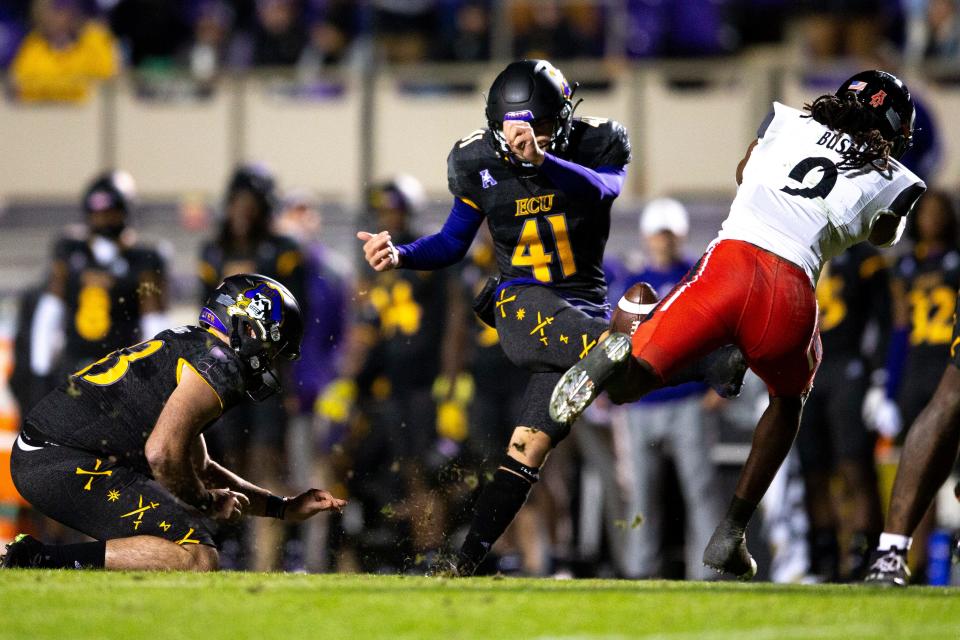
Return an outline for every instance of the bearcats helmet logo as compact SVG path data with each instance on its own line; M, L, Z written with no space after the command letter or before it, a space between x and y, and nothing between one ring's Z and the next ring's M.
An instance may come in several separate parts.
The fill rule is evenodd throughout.
M877 107L882 106L887 95L885 91L880 90L871 96L870 105L873 107Z

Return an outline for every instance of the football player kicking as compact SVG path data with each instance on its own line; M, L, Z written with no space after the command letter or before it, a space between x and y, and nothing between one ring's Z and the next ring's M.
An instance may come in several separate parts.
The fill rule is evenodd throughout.
M884 247L899 240L907 215L925 189L924 183L897 160L910 145L915 112L908 89L895 77L882 71L865 71L845 81L834 95L820 96L802 112L776 103L737 169L738 192L718 237L683 281L663 299L632 336L616 332L563 376L551 398L551 416L568 424L606 387L616 402L636 400L692 359L728 342L739 345L750 366L768 385L769 403L759 423L728 512L706 547L702 561L716 570L748 579L756 573L756 564L746 547L745 528L796 437L804 399L809 391L821 357L814 286L825 262L863 239Z
M303 327L299 305L287 289L275 280L257 275L230 276L214 290L200 313L199 326L188 326L162 331L150 340L117 351L77 372L42 400L26 418L12 455L11 470L16 489L43 514L94 538L95 542L66 545L46 545L27 535L19 535L0 560L1 567L214 570L219 564L213 536L220 522L233 522L247 514L301 521L323 511L341 508L345 503L323 490L311 489L291 498L275 496L241 478L208 458L202 431L246 394L259 401L278 391L273 366L274 360L298 358Z
M630 142L622 124L599 118L574 118L574 89L547 60L525 60L510 63L491 85L486 106L488 128L475 131L455 144L448 158L448 182L455 201L441 232L395 247L388 232L359 232L367 262L377 271L399 268L433 270L454 264L463 258L485 217L493 237L500 279L477 299L488 301L477 312L497 329L503 350L513 363L531 372L517 426L496 472L475 503L472 524L461 549L444 572L456 575L471 575L522 506L550 450L568 434L570 427L549 418L549 396L563 371L590 352L607 326L606 284L601 263L610 225L612 201L620 194L630 156ZM709 373L722 386L745 371L729 353L711 359ZM705 375L697 368L692 375Z

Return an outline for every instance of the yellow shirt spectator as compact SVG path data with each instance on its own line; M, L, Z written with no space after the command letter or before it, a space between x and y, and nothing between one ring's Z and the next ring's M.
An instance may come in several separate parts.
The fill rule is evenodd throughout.
M28 34L21 45L11 65L12 77L17 96L24 102L55 101L79 102L87 98L93 81L114 76L118 72L119 60L116 42L109 30L96 22L88 22L80 28L79 36L65 48L54 48L37 29Z

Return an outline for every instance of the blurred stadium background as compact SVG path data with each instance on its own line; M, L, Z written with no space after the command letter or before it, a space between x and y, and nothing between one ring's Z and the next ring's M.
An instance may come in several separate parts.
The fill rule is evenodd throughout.
M836 88L838 82L860 68L884 68L902 74L926 112L914 169L954 199L960 179L960 130L951 125L960 109L960 3L950 0L198 0L5 0L0 6L0 67L5 87L0 112L0 376L10 375L21 296L43 285L53 243L65 225L83 222L79 199L88 180L103 169L120 168L134 175L139 193L131 224L168 259L171 315L178 322L192 322L200 292L198 254L221 222L225 184L238 163L257 161L271 167L283 194L306 192L323 218L317 237L295 239L325 244L331 263L353 288L349 297L359 308L364 302L355 231L371 223L367 194L371 185L403 173L420 181L426 194L412 222L419 233L438 229L449 206L445 158L454 141L483 126L484 93L507 60L520 57L548 57L579 87L580 115L610 117L628 126L634 150L627 188L615 206L609 253L630 265L643 260L637 221L646 201L666 195L683 201L690 214L688 254L696 255L714 235L735 190L734 169L773 99L795 106ZM528 534L543 540L541 561L518 560L523 543L504 550L498 570L621 576L618 547L640 522L599 505L622 502L617 482L602 471L618 454L610 444L609 416L600 416L592 429L564 444L563 487L551 496L562 515ZM364 522L348 514L317 539L307 532L288 530L279 567L296 570L409 569L417 560L370 565L343 557ZM781 553L779 580L807 578L803 497L788 487L751 540L771 577L768 541ZM731 485L749 439L756 393L708 414L720 437L710 452L724 486ZM668 524L660 575L683 576L683 497L674 480L662 489ZM7 478L0 487L0 539L23 527L43 527L18 500ZM330 458L329 416L310 416L298 437L320 462ZM0 397L0 465L16 431L19 413L5 385ZM940 526L952 530L957 524L956 507L946 498L939 512ZM321 477L345 491L352 472L335 466ZM880 479L889 485L896 452L883 451ZM305 548L318 543L331 550L318 560ZM374 510L389 515L397 505L386 502ZM236 568L254 566L237 551ZM470 438L485 426L469 424ZM309 476L310 459L298 467Z

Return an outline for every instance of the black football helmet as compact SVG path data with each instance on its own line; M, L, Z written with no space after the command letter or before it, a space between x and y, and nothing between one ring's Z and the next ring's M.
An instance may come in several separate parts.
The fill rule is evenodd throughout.
M270 216L275 210L277 206L277 196L276 181L271 171L265 165L257 163L240 165L236 168L228 184L224 202L228 203L239 191L248 191L254 195L259 203L265 216Z
M136 196L136 189L134 181L131 175L124 171L115 170L103 173L94 178L85 189L82 196L82 204L84 212L87 216L96 212L111 210L118 210L123 212L124 221L114 225L102 226L92 229L95 233L109 237L118 238L126 227L126 220L132 212Z
M892 74L878 70L869 70L858 73L847 80L837 89L836 96L843 98L851 94L870 112L875 116L876 127L887 141L892 144L891 155L897 159L901 158L911 146L915 119L915 108L909 90L901 80Z
M547 60L519 60L509 64L496 78L492 84L487 97L486 116L489 128L493 134L496 152L502 159L529 169L532 165L518 160L510 151L502 132L504 120L518 120L531 122L550 119L555 122L548 149L556 153L564 152L568 144L575 106L571 101L578 85L568 83L562 73Z
M279 381L272 364L278 358L292 361L299 359L304 329L302 314L297 300L285 286L271 278L256 274L239 274L227 278L213 291L205 302L199 317L200 326L215 328L229 337L231 346L244 363L248 380L247 394L256 401L263 400L279 390Z

